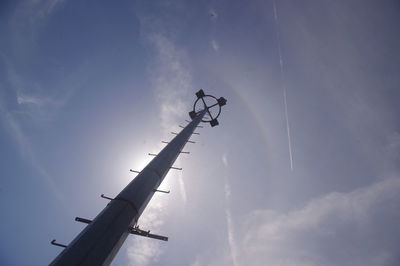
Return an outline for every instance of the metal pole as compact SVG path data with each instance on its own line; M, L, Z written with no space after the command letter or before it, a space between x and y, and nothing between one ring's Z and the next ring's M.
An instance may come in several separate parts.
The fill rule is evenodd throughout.
M109 203L93 221L77 217L77 221L88 223L88 225L54 260L50 265L109 265L114 257L129 234L132 230L147 205L185 145L204 116L207 110L206 109L194 115L193 119L135 178L113 199Z

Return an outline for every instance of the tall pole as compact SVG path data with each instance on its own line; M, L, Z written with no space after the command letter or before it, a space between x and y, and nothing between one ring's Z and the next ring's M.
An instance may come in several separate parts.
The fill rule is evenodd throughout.
M207 113L212 116L204 101L204 109L198 112L194 110L190 113L192 120L177 136L170 141L167 145L115 198L111 199L109 203L92 221L77 217L76 220L88 224L84 230L67 246L56 243L54 239L51 243L65 248L54 260L50 265L109 265L130 233L155 238L161 240L167 240L168 238L162 236L150 234L150 232L141 230L136 224L139 218L159 186L170 169L172 168L175 161L201 121L205 122L204 117ZM203 92L202 97L205 96Z

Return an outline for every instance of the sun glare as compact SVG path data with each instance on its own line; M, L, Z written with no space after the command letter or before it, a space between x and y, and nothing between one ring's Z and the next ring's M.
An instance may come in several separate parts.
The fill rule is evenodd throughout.
M139 174L134 171L142 171L146 166L154 157L148 155L148 151L143 150L142 152L137 150L128 154L121 156L122 160L120 162L116 167L115 171L116 171L118 178L115 180L119 187L124 187L130 182ZM169 180L171 180L179 174L174 171L170 171L164 179L159 188L159 189L164 190L169 190L171 185ZM163 147L159 148L160 151ZM129 170L134 170L133 172ZM155 199L159 197L154 197Z

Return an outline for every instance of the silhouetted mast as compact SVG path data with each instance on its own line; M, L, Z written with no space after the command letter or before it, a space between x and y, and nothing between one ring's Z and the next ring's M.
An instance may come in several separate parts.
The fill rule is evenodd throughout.
M76 221L88 224L84 230L68 245L64 245L56 242L56 240L51 241L51 244L65 248L54 260L50 265L109 265L129 234L134 234L165 241L168 241L168 237L152 234L139 228L137 222L155 192L169 193L169 191L158 190L159 186L170 169L182 170L181 168L173 167L173 165L180 153L187 153L182 151L187 142L193 143L190 138L201 122L210 122L212 127L218 125L217 117L220 115L221 107L226 104L226 100L222 96L218 99L213 96L204 94L203 89L196 93L197 99L192 110L189 114L192 120L187 126L182 129L180 133L172 133L177 135L165 146L159 154L148 154L156 157L141 171L130 170L139 174L114 198L107 197L102 194L101 197L110 200L109 204L92 220L76 217ZM220 107L216 115L212 113L214 107ZM214 104L208 105L205 100L214 100Z

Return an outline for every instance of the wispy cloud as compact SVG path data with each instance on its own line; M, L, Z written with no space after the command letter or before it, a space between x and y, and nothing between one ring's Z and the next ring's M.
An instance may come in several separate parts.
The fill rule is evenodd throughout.
M185 1L175 1L166 3L138 4L138 8L137 14L141 27L141 36L144 43L150 47L150 56L147 65L147 70L150 83L153 88L156 98L160 105L160 115L163 128L169 131L171 127L182 121L182 119L187 117L188 102L191 102L191 96L194 90L192 83L192 72L189 57L184 47L178 44L177 37L188 14ZM148 5L153 8L152 12L148 12ZM182 15L177 17L177 13Z
M178 47L172 35L168 34L168 30L163 27L162 21L143 14L138 14L139 20L141 21L143 41L151 47L151 56L147 68L150 83L154 90L155 95L160 107L160 117L161 125L165 132L168 132L175 128L184 118L187 114L187 100L189 93L193 91L192 84L192 77L186 53L183 47ZM143 239L136 239L128 249L128 257L132 265L148 265L152 262L157 261L159 256L163 253L162 245L157 241L152 240L143 242ZM140 219L142 224L150 225L152 229L159 229L162 223L165 215L162 211L165 207L165 202L161 201L157 201L158 207L154 208L154 201L153 199ZM183 203L185 203L187 199L184 180L180 171L177 175ZM155 220L161 224L154 224Z
M157 98L161 105L161 119L163 127L168 130L179 122L187 112L185 101L190 91L193 91L192 84L192 79L190 71L190 64L187 63L187 58L186 54L182 48L178 48L172 40L166 36L158 33L154 33L149 36L149 40L154 49L154 60L151 64L149 71L151 74L151 79Z
M232 249L218 258L196 258L194 265L244 265L311 266L324 265L328 266L341 265L368 266L383 265L394 266L398 264L399 259L398 250L400 234L397 229L400 222L398 211L400 207L400 178L389 178L359 189L346 193L333 192L310 201L305 207L286 212L264 209L251 212L241 225L245 230L244 236L236 244L236 261L232 260Z
M14 18L16 22L26 21L32 26L37 23L42 19L43 19L50 15L60 7L66 0L37 0L33 1L29 0L25 0L20 3L16 10Z
M27 60L34 49L36 49L38 39L42 30L54 13L61 7L65 0L36 0L34 1L26 0L18 3L15 8L13 13L7 24L8 28L9 26L10 38L6 41L10 42L13 53L18 59L18 61L23 62Z
M3 79L2 86L8 89L9 98L3 100L9 102L14 101L16 104L9 109L10 103L4 103L4 109L12 115L28 115L32 120L39 121L51 121L56 115L58 110L64 107L69 101L72 96L85 80L85 71L88 65L84 64L63 76L61 80L52 87L44 85L42 81L30 78L24 73L18 73L20 66L15 58L0 53L0 58L4 64Z
M225 152L222 156L222 161L225 167L228 167L228 154L226 153Z
M20 70L27 68L25 64L31 60L33 56L34 44L37 32L47 21L43 20L58 9L64 1L56 0L44 0L42 1L22 1L17 4L10 15L3 31L10 33L6 42L2 43L1 47L7 47L0 55L1 62L4 67L0 71L3 78L0 83L0 89L4 98L0 99L0 119L10 136L14 141L17 149L25 160L33 169L41 180L61 203L65 203L63 197L59 191L55 182L44 166L40 163L29 137L29 124L39 125L35 122L49 121L54 115L56 109L64 105L67 101L70 95L71 90L58 90L55 94L54 90L46 91L37 80L28 78L30 72Z
M17 100L18 104L30 104L34 105L41 106L47 102L48 101L46 98L42 98L28 95L20 94L21 95L17 95Z
M127 254L129 261L129 265L142 266L148 265L152 262L156 262L161 254L163 252L159 242L153 239L148 239L141 237L133 237L128 239L128 245ZM162 203L158 201L155 205L153 201L148 207L140 218L140 222L153 230L156 230L162 226L163 222L162 215L162 211L164 207Z
M219 45L217 41L216 40L212 40L211 43L211 45L215 52L218 52L219 50Z
M48 188L56 199L65 207L66 203L64 196L63 196L53 178L39 160L37 155L29 138L29 128L32 123L36 126L40 126L43 121L50 122L55 115L57 110L66 104L72 93L73 89L61 90L57 98L53 98L49 95L45 96L38 95L29 89L29 82L17 74L14 67L4 55L1 56L6 67L4 78L0 85L0 90L2 90L0 101L0 121L7 130L10 137L14 140L16 149L19 151L22 157L37 175L42 183Z
M227 242L228 247L223 247L224 251L222 257L213 257L211 258L204 254L198 254L191 264L192 266L205 265L211 266L222 265L231 265L235 266L242 265L253 265L250 263L245 263L241 264L240 256L242 255L239 249L237 239L237 233L235 230L235 222L231 210L231 199L232 193L228 175L225 170L223 177L224 185L224 194L225 208L224 212L225 218ZM223 164L226 170L227 170L229 166L228 153L224 152L221 158Z
M398 209L400 205L400 179L387 179L366 187L347 193L332 193L312 201L303 208L284 213L268 210L262 210L256 211L249 215L245 228L249 228L244 240L241 244L240 262L244 265L303 265L307 266L316 265L396 265L399 259L397 250L399 243L400 235L396 229L399 222Z
M37 52L38 48L37 44L41 37L42 29L50 22L49 18L59 9L66 0L34 0L36 1L25 0L16 4L9 16L4 31L10 37L1 46L5 52L0 52L0 57L5 68L3 73L6 86L16 94L16 102L20 105L15 109L6 111L11 111L15 114L25 114L40 120L48 120L53 112L48 112L47 107L58 107L64 104L69 97L70 90L45 90L48 88L43 88L39 79L35 77L32 78L32 72L29 68L29 63L37 67L38 61L33 62Z
M37 172L39 177L41 177L41 181L46 185L53 194L55 198L65 205L65 200L63 196L60 192L52 177L48 173L44 167L37 161L36 156L32 149L29 141L19 124L15 119L12 114L1 108L0 109L1 113L0 117L3 124L8 131L10 136L13 138L22 156L33 168Z
M141 238L139 244L139 240L135 239L133 244L129 246L127 251L129 260L130 261L129 265L142 266L149 265L149 263L153 261L157 261L158 258L161 254L162 253L158 243L157 243L152 239L145 239Z
M179 184L180 192L182 199L183 203L186 204L187 202L187 195L185 185L183 178L183 176L182 172L177 173L178 175L178 180Z
M226 206L225 207L225 215L227 227L228 241L230 253L231 260L233 266L239 265L237 261L237 247L235 239L234 223L232 218L230 204L231 190L230 186L229 179L226 173L224 175L224 182L225 202ZM228 168L228 154L225 152L222 156L222 161L225 167Z
M20 93L26 82L17 74L13 66L4 54L0 54L0 57L5 67L3 74L4 74L2 81L0 83L0 121L15 144L16 148L20 153L22 157L33 169L37 173L40 180L53 194L54 197L62 203L65 204L64 199L53 179L51 176L38 160L34 150L24 127L24 123L22 123L20 118L23 116L28 116L32 118L33 113L31 112L34 105L36 110L41 110L41 107L47 103L47 99L27 95Z
M225 212L226 216L227 228L228 236L228 240L230 252L232 263L233 266L235 266L239 265L237 261L237 250L235 238L234 226L232 216L230 210L231 209L226 209Z

